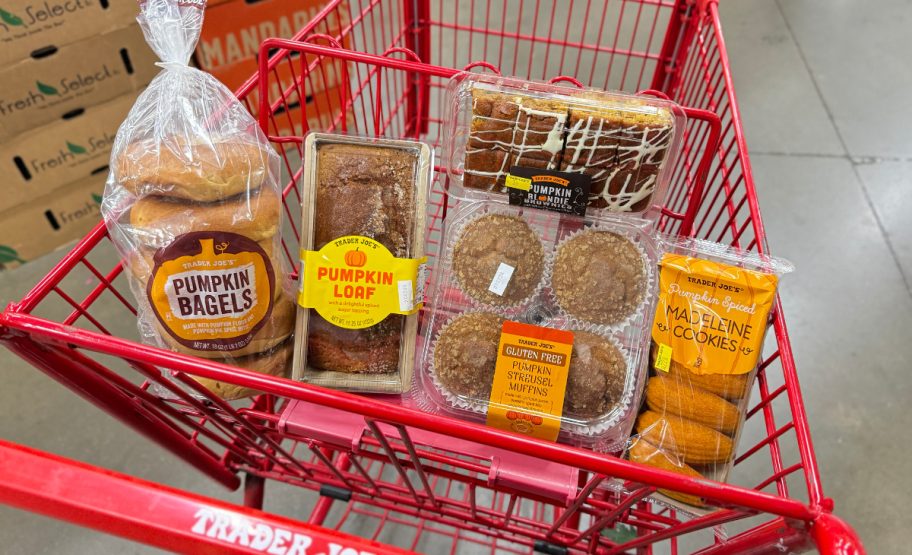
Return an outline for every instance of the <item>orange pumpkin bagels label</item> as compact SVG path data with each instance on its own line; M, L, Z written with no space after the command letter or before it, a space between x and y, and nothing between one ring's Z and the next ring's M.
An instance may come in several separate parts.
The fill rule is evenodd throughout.
M273 292L275 288L275 273L269 258L257 242L231 232L191 232L178 236L175 240L155 253L153 272L147 284L147 296L162 328L181 344L194 350L213 351L230 351L245 347L268 319L273 308Z
M357 329L375 325L391 314L413 314L423 306L423 292L426 257L419 259L396 259L387 248L370 238L358 236L347 236L329 242L318 251L301 250L300 257L298 302L302 307L315 309L323 318L339 327Z

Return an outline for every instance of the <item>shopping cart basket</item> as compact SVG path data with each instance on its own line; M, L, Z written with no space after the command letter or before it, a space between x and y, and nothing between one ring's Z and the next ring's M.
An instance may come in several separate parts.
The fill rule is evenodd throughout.
M0 340L14 352L63 385L230 489L245 485L244 506L226 504L0 442L0 501L181 553L376 554L402 551L373 541L394 525L415 532L404 547L436 552L472 547L503 553L638 553L696 551L706 554L804 552L815 547L823 553L864 553L856 534L832 514L833 502L823 495L782 310L775 310L742 446L730 485L690 478L598 454L407 409L391 403L336 392L144 346L116 336L101 320L98 302L134 310L120 263L106 273L90 261L111 247L100 225L21 301L0 314ZM237 92L283 154L288 229L284 247L293 264L300 211L298 183L302 134L315 128L389 137L417 137L440 149L442 95L447 79L459 70L486 71L667 96L686 108L689 116L682 152L659 226L666 232L687 233L765 253L767 248L715 1L625 0L582 1L508 0L488 3L472 0L333 0L291 41L269 39L260 47L259 72ZM265 480L274 480L320 493L307 524L261 513ZM659 487L703 497L719 510L700 516L686 515L644 500ZM223 402L199 385L193 375L263 390L250 404ZM429 256L434 260L441 220L453 202L443 192L438 171L430 204ZM346 503L336 530L350 522L366 540L321 527L335 502ZM85 274L97 282L82 300L69 293ZM736 485L743 467L767 477L759 484ZM63 303L68 315L54 319Z

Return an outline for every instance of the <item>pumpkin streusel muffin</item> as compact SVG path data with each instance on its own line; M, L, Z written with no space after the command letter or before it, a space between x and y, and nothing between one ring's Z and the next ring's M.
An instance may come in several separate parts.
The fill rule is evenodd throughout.
M434 370L440 383L448 390L455 394L480 399L488 398L491 392L502 328L505 319L495 314L484 312L475 312L459 316L441 331L434 350Z
M513 306L532 295L542 279L545 263L544 249L539 238L526 221L519 217L495 213L483 216L469 223L462 232L454 248L452 265L460 286L467 295L480 302L496 306ZM502 263L514 268L502 296L489 289Z
M637 246L623 235L607 231L589 230L569 240L560 247L556 255L552 275L552 289L559 305L572 317L599 325L610 325L619 323L635 313L646 295L647 279L645 258Z
M602 336L583 331L574 331L574 342L570 362L563 408L564 412L586 417L598 416L609 412L621 402L626 379L627 367L623 354L616 346Z

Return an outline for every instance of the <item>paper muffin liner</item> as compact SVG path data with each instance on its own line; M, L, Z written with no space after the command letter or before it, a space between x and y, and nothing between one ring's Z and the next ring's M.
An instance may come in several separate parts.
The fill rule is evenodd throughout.
M537 224L531 222L526 208L520 207L515 207L498 203L480 203L479 207L462 219L447 233L446 244L442 245L442 249L446 253L441 263L441 269L448 273L459 291L473 308L481 309L504 316L516 316L531 304L536 298L543 297L543 289L550 280L550 275L553 259L553 250L548 248L548 244ZM542 246L544 258L542 275L538 283L526 298L508 305L496 305L483 302L475 298L464 289L453 266L453 258L456 246L463 233L470 224L482 218L493 214L497 214L519 218L527 224Z
M621 352L626 365L626 373L624 389L621 398L612 410L606 413L592 418L595 423L583 425L567 421L567 414L563 415L560 427L561 431L584 436L596 436L618 425L631 408L637 390L638 370L634 364L637 360L627 348L623 346L613 334L604 331L596 331L591 328L569 326L566 331L589 331L607 340ZM426 372L436 390L443 397L450 408L460 409L486 415L488 411L489 402L469 399L449 391L440 381L436 373L434 365L437 342L448 326L458 318L472 313L487 312L502 316L502 314L482 308L473 308L461 312L447 319L444 325L437 331L428 351L426 363Z
M569 234L561 240L555 246L551 261L552 266L547 273L548 277L545 287L548 291L548 297L560 314L568 320L568 328L574 328L601 334L619 332L635 321L645 316L653 297L656 284L656 267L659 262L649 255L640 243L632 237L630 231L619 226L615 226L609 223L593 222L592 224ZM623 320L609 324L598 324L584 319L573 314L562 306L553 286L553 266L561 249L570 241L588 232L603 231L614 233L624 237L633 244L643 257L646 280L643 297L634 312L630 314ZM649 322L647 317L643 322Z

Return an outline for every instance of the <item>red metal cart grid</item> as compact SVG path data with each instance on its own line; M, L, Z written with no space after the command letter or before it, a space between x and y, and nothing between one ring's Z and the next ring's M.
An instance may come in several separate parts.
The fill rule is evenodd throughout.
M333 502L347 503L335 529L357 517L359 535L377 537L395 523L415 532L408 549L423 548L428 537L445 538L450 553L470 545L495 553L614 553L692 550L712 554L802 552L816 547L823 553L863 553L856 534L831 514L833 502L823 496L782 310L776 309L734 474L764 475L762 482L741 487L690 478L630 463L610 456L547 443L382 402L325 390L121 340L93 307L100 301L135 312L120 264L105 273L90 261L110 246L100 225L21 301L0 314L0 340L14 352L79 395L230 489L245 486L245 506L231 506L0 442L0 501L167 549L189 553L393 553L396 549L322 528ZM269 39L260 48L260 71L237 92L283 154L287 224L283 247L294 265L300 208L300 148L310 120L325 129L375 136L420 138L440 149L444 87L448 78L464 69L666 96L684 106L689 118L682 151L659 226L666 232L691 234L765 253L767 247L715 2L675 0L506 0L494 1L334 0L292 41ZM321 494L306 525L261 512L265 480L276 480ZM659 487L702 496L718 510L702 516L685 515L643 500ZM264 390L251 404L224 402L200 387L191 374ZM445 196L438 166L429 208L428 252L433 264L442 219L455 202ZM98 283L82 300L66 293L76 276L89 276ZM67 477L69 486L25 472L23 464ZM124 500L140 496L170 510L140 511ZM89 487L111 492L104 497L89 493ZM729 523L730 538L720 526Z

